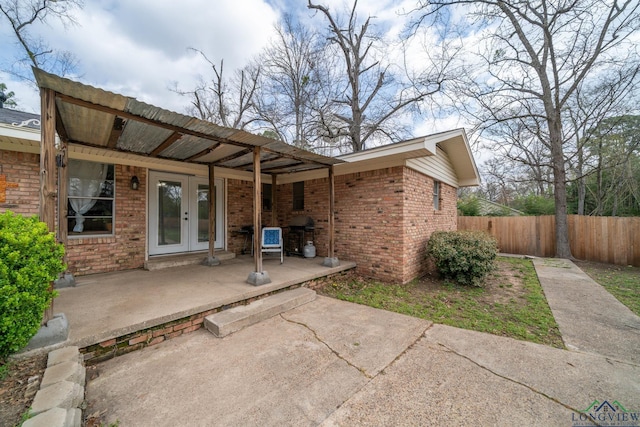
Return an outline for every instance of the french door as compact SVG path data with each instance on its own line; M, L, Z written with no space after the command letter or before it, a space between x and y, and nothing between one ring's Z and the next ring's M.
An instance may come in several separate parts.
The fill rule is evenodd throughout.
M154 255L203 250L208 249L209 229L208 202L210 194L208 179L184 175L151 171L149 175L149 254ZM216 235L215 248L222 249L224 245L224 214L223 183L222 179L216 179L214 192L216 199Z

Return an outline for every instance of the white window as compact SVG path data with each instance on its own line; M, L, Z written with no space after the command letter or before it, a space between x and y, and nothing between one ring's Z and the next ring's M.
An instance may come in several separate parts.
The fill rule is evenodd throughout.
M434 209L436 210L440 210L440 199L441 183L437 181L434 181L433 186L433 201Z
M115 188L114 171L114 165L71 159L68 164L68 227L69 235L98 235L113 234L114 215L114 192Z

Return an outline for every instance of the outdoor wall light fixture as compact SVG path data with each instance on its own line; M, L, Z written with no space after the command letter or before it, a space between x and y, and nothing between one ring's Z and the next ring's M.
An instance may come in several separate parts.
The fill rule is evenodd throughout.
M137 190L139 189L139 185L140 183L138 177L134 175L131 179L131 189L133 190Z

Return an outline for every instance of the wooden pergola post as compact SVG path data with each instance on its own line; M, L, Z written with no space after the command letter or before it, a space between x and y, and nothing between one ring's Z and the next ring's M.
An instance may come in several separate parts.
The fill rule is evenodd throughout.
M267 272L263 270L262 262L261 239L262 230L261 221L262 204L261 195L261 166L260 147L254 147L253 152L254 185L253 198L253 213L254 239L253 243L254 247L254 253L255 271L250 274L247 280L248 283L256 286L270 283L271 280Z
M276 189L277 175L273 173L272 177L271 192L271 196L272 204L271 209L272 213L271 224L272 227L278 227L277 208L277 193Z
M208 266L215 266L220 264L220 260L215 256L216 224L216 200L214 164L209 164L208 169L209 190L208 195L209 232L208 255L201 264Z
M329 267L336 267L339 265L339 261L337 257L335 257L335 221L334 217L335 207L334 182L334 171L333 166L330 166L328 170L328 179L329 201L328 228L328 256L324 259L323 265Z
M68 239L68 189L69 185L68 178L68 142L64 139L60 137L60 145L56 163L58 168L58 187L57 210L58 208L57 222L58 242L66 248ZM75 286L76 282L72 274L66 271L64 275L55 281L55 287L58 288ZM63 259L64 264L68 266L68 256L66 250Z
M39 206L39 214L40 220L46 224L50 232L55 232L56 221L55 216L56 204L55 200L56 196L56 154L55 143L56 119L55 92L51 89L42 88L41 91L41 134L40 157L40 183ZM53 318L53 300L51 306L44 312L43 325ZM50 291L53 292L54 285L52 281L50 284Z

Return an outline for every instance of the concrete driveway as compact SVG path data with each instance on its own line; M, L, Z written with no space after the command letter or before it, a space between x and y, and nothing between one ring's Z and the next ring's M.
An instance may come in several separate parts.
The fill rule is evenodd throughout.
M594 354L562 350L501 337L439 325L418 319L319 296L315 301L220 339L203 330L105 362L97 366L97 377L86 384L87 414L104 411L103 419L109 422L119 420L121 426L188 426L415 425L552 425L564 426L589 424L580 420L581 413L595 401L618 401L630 412L640 412L640 366Z

